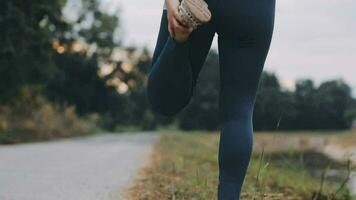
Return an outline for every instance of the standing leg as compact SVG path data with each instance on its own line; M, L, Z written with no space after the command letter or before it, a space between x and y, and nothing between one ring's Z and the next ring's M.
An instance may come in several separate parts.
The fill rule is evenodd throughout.
M256 93L258 86L260 77L269 48L272 35L274 20L274 0L220 0L218 7L217 31L219 36L219 51L221 83L220 98L220 111L222 124L219 148L219 175L218 200L236 200L240 199L241 188L243 184L251 156L253 143L253 128L252 119Z
M164 9L161 20L161 24L156 46L153 57L152 64L148 80L147 93L148 91L148 97L153 109L157 112L161 114L170 116L175 114L185 107L189 101L194 87L195 87L196 79L205 60L211 44L215 31L213 27L212 22L204 25L193 31L187 41L180 43L176 42L169 34L168 29L167 11Z

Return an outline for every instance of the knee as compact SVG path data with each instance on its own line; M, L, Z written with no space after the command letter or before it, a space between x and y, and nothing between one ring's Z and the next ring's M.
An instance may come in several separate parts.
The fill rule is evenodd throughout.
M236 136L229 137L229 136L226 137L222 136L221 139L221 143L222 147L220 157L221 164L226 164L229 166L233 166L240 165L245 162L248 162L250 158L252 152L253 144L252 134L248 132L244 132L240 134L236 134ZM230 134L228 133L221 133L224 134Z
M153 94L149 92L148 98L151 108L154 112L167 117L172 117L179 113L186 105L188 103L184 103L186 102L180 100L174 99L165 98L164 96L156 95Z
M221 138L225 144L229 149L230 150L236 153L249 153L253 144L253 130L252 119L249 117L245 117L243 118L235 119L231 119L224 122L223 122L221 130Z
M159 114L170 117L175 115L179 113L189 102L190 98L192 94L190 87L183 85L179 86L175 84L171 84L168 82L159 82L149 77L147 87L147 93L148 101L153 111Z

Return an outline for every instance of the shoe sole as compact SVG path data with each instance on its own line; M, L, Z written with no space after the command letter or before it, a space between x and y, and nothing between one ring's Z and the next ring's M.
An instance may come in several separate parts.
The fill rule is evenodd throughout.
M203 0L182 0L179 7L179 12L185 23L187 25L195 29L200 25L209 22L211 18L211 13L209 9L208 8L208 4Z

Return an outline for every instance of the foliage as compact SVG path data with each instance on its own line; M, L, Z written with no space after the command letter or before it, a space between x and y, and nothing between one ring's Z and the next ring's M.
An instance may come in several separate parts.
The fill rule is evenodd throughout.
M56 138L70 137L84 135L92 133L95 129L95 124L98 118L98 115L91 115L80 118L77 115L73 106L68 106L64 107L51 103L41 96L39 88L31 87L32 88L27 87L20 90L20 96L17 100L6 106L0 106L0 143L15 143L31 141L46 140Z
M55 65L52 59L52 35L56 33L60 35L65 28L66 30L66 25L63 21L61 15L61 9L64 2L61 0L50 1L42 0L37 1L14 0L10 1L1 1L0 4L0 68L0 102L7 102L17 95L20 88L27 84L37 84L46 83L52 77Z
M283 91L279 83L278 79L276 75L272 73L263 72L257 94L255 106L254 111L254 128L262 130L275 129L281 128L287 126L285 123L280 124L280 119L288 117L292 118L296 115L294 108L291 104L294 100L291 92L287 91Z
M115 88L107 86L104 80L99 77L97 73L98 69L97 60L96 56L88 57L80 53L64 53L62 54L56 54L55 59L58 68L55 76L48 85L47 94L50 100L62 104L75 105L78 113L82 115L90 112L105 113L110 107L109 101L111 96L114 96L116 91Z
M146 49L127 48L125 50L126 56L124 60L117 63L113 66L112 72L105 76L105 80L110 84L115 85L118 89L119 93L116 102L112 102L110 111L105 115L107 119L111 118L109 123L104 121L114 129L116 125L125 126L135 126L145 130L152 129L156 127L158 123L158 117L151 111L146 94L147 76L149 65L151 61L149 53ZM112 107L113 104L116 107Z
M317 87L312 80L306 79L301 79L296 82L294 91L285 89L280 83L278 78L275 74L264 71L261 77L256 99L253 118L254 125L254 129L259 130L276 130L280 129L299 130L332 129L345 129L349 128L354 118L356 118L355 111L356 107L355 100L351 94L351 88L342 80L330 80L322 83ZM178 116L179 127L186 130L199 129L213 130L219 128L219 110L218 106L219 86L219 75L218 56L216 52L212 51L209 54L202 71L198 79L198 83L195 89L193 97L187 107Z
M185 130L196 129L204 129L213 130L217 128L219 121L218 113L219 83L219 68L218 55L216 51L210 51L204 66L198 78L196 88L194 88L194 92L193 97L189 105L178 117L179 127Z
M177 116L173 118L166 118L152 112L146 96L146 84L151 62L150 52L146 49L141 49L133 47L125 48L120 46L120 38L117 34L120 27L118 14L112 15L100 10L100 0L76 0L70 1L62 0L46 1L42 0L31 2L20 0L0 1L0 35L2 39L0 43L0 105L11 109L12 103L22 98L20 92L26 88L41 85L39 95L64 109L71 106L80 117L93 113L101 115L99 124L106 129L113 131L118 128L135 126L139 129L149 130L161 125L177 124L179 128L187 130L196 129L204 129L213 130L219 128L219 58L216 51L211 51L199 76L193 97L189 105ZM254 128L266 130L285 129L343 129L348 128L356 117L356 100L351 97L351 88L341 80L329 80L316 87L312 80L300 80L295 84L296 91L285 90L280 84L277 75L265 72L262 75L254 112ZM73 1L79 5L74 7ZM69 12L71 17L64 14Z

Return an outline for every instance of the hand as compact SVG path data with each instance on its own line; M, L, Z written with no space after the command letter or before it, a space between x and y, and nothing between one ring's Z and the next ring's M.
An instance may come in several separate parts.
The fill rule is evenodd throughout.
M171 37L175 38L177 42L182 42L188 39L189 36L193 29L185 25L179 14L178 8L179 6L179 0L166 0L167 11L168 25L168 29Z

